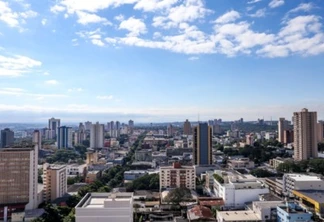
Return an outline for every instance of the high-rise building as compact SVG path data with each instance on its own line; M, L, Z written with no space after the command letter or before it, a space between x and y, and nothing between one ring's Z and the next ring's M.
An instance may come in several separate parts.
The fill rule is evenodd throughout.
M68 148L72 147L72 138L73 140L72 128L64 126L58 128L57 145L58 149L64 148Z
M1 145L0 147L2 148L9 147L14 145L14 132L9 129L10 128L6 128L3 130L1 130Z
M318 143L320 143L324 141L324 121L319 121L317 124L317 137Z
M284 131L289 129L289 123L286 119L285 121L285 118L280 118L278 124L278 140L280 143L284 143Z
M45 139L50 140L54 139L56 135L56 131L55 130L47 129L45 131Z
M110 128L108 129L110 137L114 137L114 132L115 126L114 121L111 121L110 124Z
M195 128L194 126L193 135L193 164L196 165L208 165L212 164L212 128L210 125L209 127L207 123L199 123Z
M285 130L284 132L284 136L283 140L284 138L283 142L284 144L288 144L293 143L294 139L294 131L292 130Z
M53 139L57 136L58 132L58 128L60 127L60 119L56 119L52 117L53 118L49 119L49 124L48 126L49 130L53 130L55 135L54 136L52 139Z
M91 130L91 128L92 122L88 121L86 122L85 123L85 130Z
M186 135L191 135L192 134L191 130L192 132L191 128L191 124L188 120L188 118L184 123L183 130L183 134Z
M164 189L177 188L181 188L196 189L196 183L195 178L196 176L195 167L191 166L183 166L182 167L180 163L173 163L173 166L161 166L160 169L160 190Z
M115 133L114 133L116 138L120 136L120 131L121 127L120 126L120 122L118 121L116 121Z
M93 148L103 148L104 146L104 126L103 124L99 124L99 122L95 123L97 124L92 124L90 134L90 147Z
M174 136L175 130L173 125L171 124L169 124L167 128L167 136L170 137Z
M134 121L133 120L129 120L128 125L128 129L129 133L133 133L134 129Z
M134 128L134 121L133 120L129 120L128 125L130 128Z
M16 211L30 210L38 208L39 200L37 199L38 189L38 151L41 145L41 136L39 131L35 131L33 135L34 148L5 148L0 150L0 212L3 213L5 209L10 209L9 214Z
M44 192L44 196L43 198L45 202L49 202L63 196L67 191L67 173L66 166L62 165L51 165L47 163L46 162L43 166L43 176Z
M294 159L298 161L301 160L305 160L311 158L315 158L318 156L317 139L317 112L310 112L305 108L299 112L295 112L294 115Z

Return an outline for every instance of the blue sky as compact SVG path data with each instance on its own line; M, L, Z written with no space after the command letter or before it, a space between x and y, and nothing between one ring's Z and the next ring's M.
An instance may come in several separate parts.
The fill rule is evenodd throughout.
M126 120L131 118L138 122L180 121L186 118L196 120L199 113L201 119L221 118L225 120L266 118L291 117L293 112L305 107L318 112L319 119L324 118L324 108L322 95L324 95L324 41L323 14L324 2L320 0L182 0L54 0L49 1L29 0L0 1L0 122L42 122L53 116L61 118L63 122Z

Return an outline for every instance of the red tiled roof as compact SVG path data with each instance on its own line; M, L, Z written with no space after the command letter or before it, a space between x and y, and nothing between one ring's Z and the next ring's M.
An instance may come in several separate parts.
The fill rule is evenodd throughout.
M193 209L188 210L188 215L190 219L215 219L210 209L207 207L199 205L196 206L192 208Z

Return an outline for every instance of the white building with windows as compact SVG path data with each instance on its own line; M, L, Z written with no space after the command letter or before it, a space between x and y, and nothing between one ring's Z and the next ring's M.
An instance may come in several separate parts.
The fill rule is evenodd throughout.
M284 194L289 196L293 196L292 191L295 190L324 190L324 180L317 176L306 175L300 174L284 174L283 179L283 192Z
M223 198L225 203L225 207L235 209L244 207L245 203L259 200L259 195L269 193L269 189L260 181L252 175L242 175L236 174L230 171L226 172L224 171L216 170L215 172L219 177L223 178L223 181L214 178L214 184L213 188L215 196Z
M133 222L133 193L88 193L78 204L75 209L76 222L87 222L91 221L100 222L104 222L108 221L115 222Z

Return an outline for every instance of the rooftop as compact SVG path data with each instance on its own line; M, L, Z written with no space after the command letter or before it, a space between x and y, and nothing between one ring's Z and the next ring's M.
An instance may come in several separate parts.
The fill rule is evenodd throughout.
M123 193L89 193L80 201L76 207L77 208L127 208L132 207L133 193L129 193L125 192Z
M58 170L62 169L66 167L65 165L61 165L53 164L54 165L50 165L49 168L49 169L54 170Z
M261 221L261 219L252 211L226 211L222 212L218 212L216 213L226 221Z
M317 176L313 176L300 174L289 174L286 176L288 176L296 181L319 181L323 180L321 178Z
M212 213L210 209L207 207L196 205L198 206L193 207L192 209L188 210L188 218L191 220L199 220L197 219L206 220L215 220L216 222L216 218L214 218Z
M324 192L319 190L302 190L300 191L293 191L294 194L299 196L299 194L300 194L317 202L321 204L324 204Z

